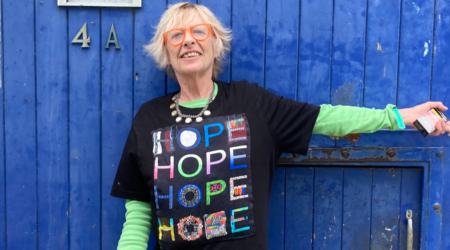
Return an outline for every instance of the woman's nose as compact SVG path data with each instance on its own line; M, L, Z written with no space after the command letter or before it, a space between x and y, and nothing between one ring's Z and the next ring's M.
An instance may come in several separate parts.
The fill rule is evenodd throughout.
M184 46L186 46L190 44L194 44L196 41L193 37L191 33L187 31L186 33L185 31L185 35Z

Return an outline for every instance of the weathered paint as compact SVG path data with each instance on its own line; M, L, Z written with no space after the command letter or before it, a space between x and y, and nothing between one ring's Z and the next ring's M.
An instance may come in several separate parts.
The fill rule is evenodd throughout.
M36 19L36 39L43 42L36 43L36 68L46 70L39 70L36 75L37 98L38 102L37 109L37 148L38 152L37 171L37 189L41 195L38 195L38 225L40 233L38 244L39 249L54 249L69 250L69 235L68 228L69 218L66 214L69 210L68 194L69 190L68 174L69 170L69 152L68 143L69 139L67 125L69 115L68 111L68 78L67 71L68 67L67 48L69 41L67 37L60 35L67 32L67 11L58 7L51 1L42 1L43 4L35 3Z
M69 67L69 106L68 110L69 116L69 148L70 152L76 151L76 155L71 155L69 163L69 206L71 210L69 217L69 249L78 249L101 248L101 234L100 229L101 217L101 144L101 83L101 63L103 44L100 38L100 8L68 8L68 33L69 39L75 36L84 23L88 24L87 30L91 40L90 49L82 49L80 44L72 44L68 45Z
M35 249L111 249L117 242L124 219L124 201L109 197L108 193L124 141L133 116L144 102L179 88L145 54L143 47L150 39L161 15L168 5L179 1L157 0L136 9L60 8L53 1L7 1L2 4L3 54L1 95L0 128L4 124L0 156L0 226L0 247ZM450 101L447 56L450 52L450 9L444 1L428 1L370 0L355 3L347 0L289 1L280 2L269 0L245 1L222 1L198 0L210 8L226 26L232 28L234 38L228 64L219 79L249 80L287 97L316 104L330 103L382 108L388 103L398 104L400 108L431 100ZM445 212L450 205L448 197L450 171L447 167L450 155L442 153L450 147L449 137L424 137L410 129L397 132L381 131L374 134L351 135L344 139L314 135L310 144L312 148L308 157L284 155L279 163L294 165L276 172L269 221L271 228L270 248L333 249L357 247L362 249L372 242L365 236L369 227L354 219L368 213L368 178L388 165L401 172L401 191L389 195L394 200L400 198L398 215L403 216L405 209L431 213L412 216L421 220L414 229L423 249L450 248L450 239L440 236L449 234L450 214ZM404 237L404 221L399 221L397 226L373 227L372 239L395 240L402 250ZM329 183L342 187L333 189L325 199L342 205L325 212L316 207L322 198L316 191L327 185L316 181L327 179L336 180ZM85 22L91 41L89 49L81 49L81 44L70 43ZM122 50L104 49L113 22ZM21 193L24 185L35 187L34 192ZM283 221L278 214L272 211L285 211ZM330 163L330 174L321 166ZM154 243L154 238L150 237L149 249ZM333 226L340 221L342 229ZM412 206L402 202L410 199ZM380 212L387 217L388 211Z
M115 226L118 222L122 221L124 216L123 201L110 196L110 186L114 179L122 151L132 123L133 115L133 75L130 73L133 72L133 30L129 28L133 26L133 17L131 9L103 9L101 15L101 37L106 38L110 35L110 24L114 23L115 31L119 34L121 53L118 54L112 46L109 50L103 50L101 61L102 68L101 75L102 80L101 103L101 111L102 115L101 126L101 150L102 154L101 179L101 225L101 245L103 249L113 249L117 247L117 239L120 238L121 228ZM124 97L118 99L118 95Z
M37 205L38 196L36 188L36 162L37 158L36 145L36 83L34 35L34 1L11 1L2 1L3 7L3 47L9 49L3 49L4 57L4 100L3 104L4 114L4 140L5 154L6 212L6 219L5 223L7 248L12 249L35 249L37 245ZM19 19L17 13L22 13Z

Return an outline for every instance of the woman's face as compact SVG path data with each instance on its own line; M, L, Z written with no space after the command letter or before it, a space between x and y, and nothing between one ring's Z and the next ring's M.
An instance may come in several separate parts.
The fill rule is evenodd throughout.
M173 46L166 41L165 44L169 58L169 63L173 68L178 79L184 75L196 75L194 74L202 75L206 74L211 78L214 60L219 54L214 48L214 39L217 39L211 30L207 39L200 41L195 40L191 33L189 31L185 31L185 38L181 45L177 46ZM187 23L179 27L173 27L176 28L186 29L199 24L206 24L201 18L197 17L191 23Z

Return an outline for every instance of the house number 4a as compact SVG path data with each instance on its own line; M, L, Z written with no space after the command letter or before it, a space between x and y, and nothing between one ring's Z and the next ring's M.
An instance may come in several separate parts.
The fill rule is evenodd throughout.
M85 23L73 39L71 43L80 43L82 44L81 48L89 48L89 44L91 40L87 33L87 24ZM120 49L120 47L118 39L115 30L114 25L112 24L108 38L105 48L109 50L109 46L111 43L115 45L115 49Z

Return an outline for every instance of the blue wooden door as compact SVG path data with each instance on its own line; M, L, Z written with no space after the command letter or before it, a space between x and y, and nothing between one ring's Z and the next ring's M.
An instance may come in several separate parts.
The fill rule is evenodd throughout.
M1 6L0 151L0 249L114 249L120 236L125 214L124 201L108 196L125 140L135 114L142 103L177 89L176 83L155 67L154 63L142 50L152 37L153 29L167 6L180 0L143 0L142 9L57 7L55 0L2 0ZM188 0L205 5L215 13L222 23L233 30L232 50L220 78L225 81L247 79L285 97L316 104L350 105L373 108L384 108L387 103L396 104L401 108L432 100L439 100L450 106L449 62L450 46L450 7L447 1L407 0L368 1L338 0ZM450 198L450 176L450 154L443 153L450 148L449 137L424 138L412 129L395 132L385 131L348 138L332 138L325 136L313 136L308 158L284 157L280 163L294 166L281 166L273 182L270 249L344 249L348 246L367 244L367 229L371 236L369 243L373 249L391 246L399 250L403 243L404 210L414 205L412 199L421 199L414 225L421 239L414 247L425 249L450 249L450 238L441 236L450 235ZM90 40L89 48L83 48L72 40L85 23ZM113 23L122 49L104 48ZM395 187L387 196L376 182L397 181L386 186ZM308 180L308 195L300 189L307 184L294 181L302 173ZM369 212L369 225L358 225L353 219L365 215ZM363 203L348 203L358 199L371 201L359 210L352 207ZM423 182L409 184L407 176L422 178ZM394 158L387 153L388 148L401 149ZM297 214L311 213L307 224ZM383 177L389 169L396 173L393 179ZM351 156L346 159L339 151L346 147ZM357 181L359 177L371 180L372 186ZM296 193L310 203L304 203L294 199ZM386 207L375 207L377 198ZM395 230L393 213L399 216ZM345 185L358 185L358 191ZM405 197L411 200L411 204L403 203Z
M375 149L351 149L346 151L350 156L341 156L341 149L317 149L310 151L309 156L295 158L289 157L283 158L277 171L273 189L270 211L269 249L331 249L335 250L360 249L406 249L407 239L407 211L412 210L413 240L413 249L434 249L433 241L440 236L442 179L439 175L443 161L441 155L442 149L411 150L407 149L395 149L397 156L389 156L390 151ZM280 211L284 211L284 220L280 220ZM323 155L319 158L310 159L314 155Z
M285 177L285 181L276 183L275 189L281 189L285 192L284 249L344 249L348 250L369 249L406 249L406 209L413 209L414 249L420 249L422 187L423 169L419 168L407 168L383 167L379 168L349 167L297 167L293 166L279 172L280 177ZM271 238L270 244L272 249L283 249L282 245ZM272 215L271 222L275 220L279 212L275 211ZM278 183L284 183L285 187L280 187Z

